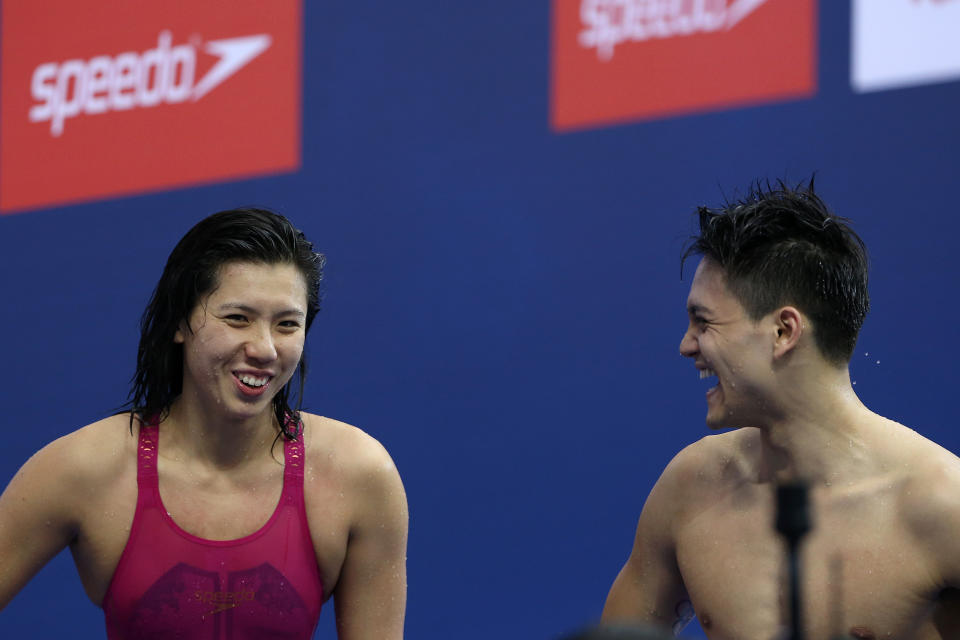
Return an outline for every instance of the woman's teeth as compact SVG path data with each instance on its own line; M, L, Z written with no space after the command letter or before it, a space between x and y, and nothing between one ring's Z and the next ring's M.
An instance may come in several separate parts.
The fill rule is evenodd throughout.
M269 378L265 377L264 378L260 378L249 375L241 375L237 377L245 384L252 387L260 387L264 385L268 382Z

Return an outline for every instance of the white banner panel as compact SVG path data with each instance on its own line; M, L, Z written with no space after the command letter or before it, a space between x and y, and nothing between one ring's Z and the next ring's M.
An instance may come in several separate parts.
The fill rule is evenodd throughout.
M873 91L960 79L960 0L853 0L852 19L851 83L857 92Z

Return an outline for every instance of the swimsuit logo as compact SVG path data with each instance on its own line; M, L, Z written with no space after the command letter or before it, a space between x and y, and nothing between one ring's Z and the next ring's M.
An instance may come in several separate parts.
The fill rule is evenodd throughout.
M165 30L160 33L156 48L145 51L142 56L132 51L113 56L96 56L87 61L74 59L61 63L43 63L34 70L31 82L32 97L39 102L29 110L30 122L51 121L50 131L53 136L62 135L65 119L83 113L90 115L141 107L153 107L163 102L170 104L198 100L269 47L272 38L266 34L210 41L202 48L206 53L218 56L218 62L194 85L194 78L197 61L197 47L186 44L171 47L172 33Z
M221 573L179 562L161 575L140 595L125 593L120 604L111 600L104 606L109 619L130 606L129 619L123 637L144 638L294 637L293 629L310 629L320 610L319 593L315 594L316 606L309 609L297 589L280 570L267 562L257 566ZM135 558L171 554L176 552L138 547ZM129 569L118 578L124 585L133 586L128 580L135 570ZM260 551L270 545L260 545ZM132 595L134 602L127 600Z
M208 615L213 615L239 606L244 602L250 602L254 600L256 593L251 590L243 590L235 592L213 591L201 591L199 590L194 593L194 598L205 605L210 605L214 608L210 610Z
M768 0L734 0L729 6L726 0L692 0L685 2L665 2L658 0L582 0L580 7L581 20L587 28L580 32L578 40L582 47L595 48L599 59L609 61L613 56L615 46L627 41L640 42L653 38L667 38L732 29L751 13Z
M550 116L552 128L557 131L666 117L810 96L816 90L816 0L552 0L551 85Z

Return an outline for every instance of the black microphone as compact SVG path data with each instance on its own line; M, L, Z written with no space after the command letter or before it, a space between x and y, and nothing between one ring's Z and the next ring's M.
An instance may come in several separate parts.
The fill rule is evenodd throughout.
M804 483L799 482L778 485L777 492L776 530L784 537L787 544L791 619L789 640L803 640L804 636L802 630L799 555L798 551L800 541L812 528L809 511L808 498L808 486Z

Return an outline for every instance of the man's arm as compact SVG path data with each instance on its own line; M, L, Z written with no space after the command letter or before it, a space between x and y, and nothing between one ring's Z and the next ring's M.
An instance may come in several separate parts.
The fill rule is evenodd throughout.
M694 614L677 565L673 535L673 523L682 501L676 480L678 462L676 458L667 468L649 495L639 519L632 551L609 591L601 619L603 623L640 621L665 627L677 633L692 619Z
M50 444L30 458L16 474L0 497L0 609L6 606L25 584L55 555L70 543L76 533L75 515L71 507L72 499L70 477L71 467L68 442L63 438Z
M920 548L927 550L930 567L930 574L936 582L935 587L939 592L933 615L934 624L942 638L960 637L960 538L957 534L960 529L960 461L950 454L947 461L936 464L929 460L925 461L926 472L913 480L903 491L904 514Z
M334 594L338 639L343 640L362 640L370 638L381 640L402 640L406 598L406 556L408 525L407 502L400 477L394 464L385 450L371 439L355 477L356 504L344 561Z

